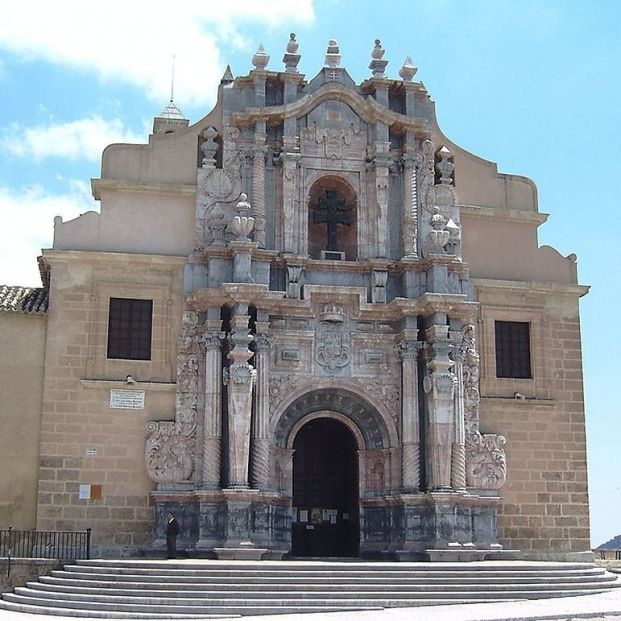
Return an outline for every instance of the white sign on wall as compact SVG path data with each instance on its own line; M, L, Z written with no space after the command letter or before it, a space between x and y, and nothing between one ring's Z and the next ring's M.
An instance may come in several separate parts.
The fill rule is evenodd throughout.
M145 391L141 390L128 390L112 389L110 392L110 408L119 409L144 409L145 401Z

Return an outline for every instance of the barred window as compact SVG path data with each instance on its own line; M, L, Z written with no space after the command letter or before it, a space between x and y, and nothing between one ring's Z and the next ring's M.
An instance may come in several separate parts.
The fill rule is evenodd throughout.
M152 321L153 300L117 298L110 298L109 312L107 358L112 359L151 360Z
M496 372L497 378L505 378L528 379L532 377L531 371L530 348L530 327L529 322L495 321Z

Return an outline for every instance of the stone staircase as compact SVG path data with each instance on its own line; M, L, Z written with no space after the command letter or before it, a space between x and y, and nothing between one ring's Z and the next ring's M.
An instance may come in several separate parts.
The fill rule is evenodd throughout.
M562 563L515 561L489 561L465 563L401 563L346 561L225 561L199 560L157 561L135 560L90 560L76 562L2 596L0 609L22 612L82 617L125 618L221 618L248 615L364 610L398 607L565 597L598 593L621 586L621 578L589 563Z

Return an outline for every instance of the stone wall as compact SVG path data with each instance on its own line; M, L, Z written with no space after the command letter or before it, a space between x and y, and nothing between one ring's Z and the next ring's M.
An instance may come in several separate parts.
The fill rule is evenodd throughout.
M481 391L481 430L501 433L507 437L507 482L501 493L503 499L499 514L499 540L507 548L519 549L526 554L543 558L566 557L590 550L586 449L578 296L585 292L584 288L562 289L542 286L541 292L522 284L521 289L512 284L496 282L484 284L479 281L477 285L482 308L484 340ZM493 325L494 319L531 321L531 357L533 378L529 380L497 379L495 375Z
M105 263L96 255L88 260L76 253L52 252L49 257L54 282L50 307L42 420L37 528L41 530L81 530L92 527L92 548L94 557L105 549L108 554L125 555L152 541L153 509L149 504L149 493L154 487L146 475L144 451L147 421L174 419L176 341L182 295L181 262L174 257L106 255ZM153 298L153 334L151 361L106 360L108 306L110 297ZM110 390L128 388L145 391L145 409L114 409L110 407ZM92 485L92 498L79 498L80 485ZM129 387L125 380L128 373L139 382Z
M0 415L2 422L2 433L0 437L0 528L11 526L17 529L34 529L36 516L37 474L39 455L39 442L46 322L46 315L31 315L14 312L0 312L0 339L2 354L0 361Z
M29 581L36 580L39 576L46 575L50 575L52 571L61 568L62 563L55 559L34 559L12 558L10 561L10 574L9 571L9 561L5 556L0 559L0 593L8 592L19 586L23 586Z

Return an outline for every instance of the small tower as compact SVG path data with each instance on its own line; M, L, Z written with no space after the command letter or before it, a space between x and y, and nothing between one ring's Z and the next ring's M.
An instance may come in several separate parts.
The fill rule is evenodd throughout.
M184 128L189 126L189 120L184 117L181 111L174 102L174 55L173 57L170 99L168 104L164 108L160 114L154 118L153 129L153 134L169 134L173 133L179 129Z

